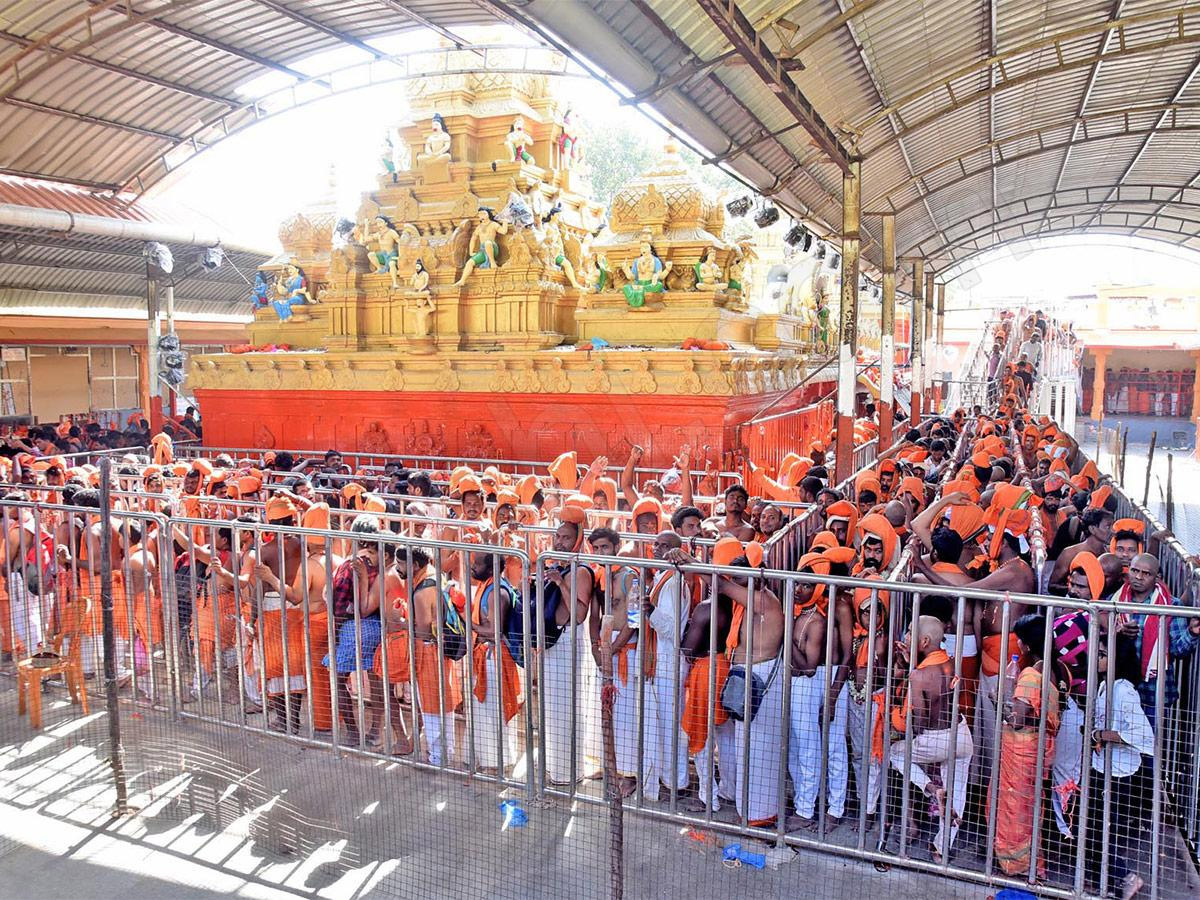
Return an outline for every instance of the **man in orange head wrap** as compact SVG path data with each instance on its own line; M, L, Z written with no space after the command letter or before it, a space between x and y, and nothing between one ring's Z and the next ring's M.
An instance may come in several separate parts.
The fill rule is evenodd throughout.
M873 507L881 501L882 489L878 478L872 470L865 470L858 475L855 481L855 494L860 515L865 517Z
M883 458L878 464L879 481L881 490L878 500L883 501L891 498L893 488L896 486L896 479L898 468L896 460L892 458Z
M855 613L851 657L851 675L848 681L849 697L848 724L851 752L851 763L855 772L856 792L860 808L866 807L868 828L874 820L878 810L880 797L880 776L883 747L876 744L873 723L883 700L888 642L887 618L890 604L889 591L864 588L854 588ZM861 777L865 759L867 767L866 784ZM883 581L880 575L869 575L869 581ZM874 631L870 630L874 610Z
M1122 560L1123 565L1127 568L1135 555L1145 551L1145 524L1143 520L1134 518L1122 518L1114 521L1109 550Z
M864 517L858 524L857 528L860 550L860 561L853 574L859 575L870 571L887 576L899 560L900 552L900 541L895 529L882 514L871 514Z
M858 518L858 509L848 501L842 500L831 504L826 511L826 528L834 534L840 546L849 546L854 537Z

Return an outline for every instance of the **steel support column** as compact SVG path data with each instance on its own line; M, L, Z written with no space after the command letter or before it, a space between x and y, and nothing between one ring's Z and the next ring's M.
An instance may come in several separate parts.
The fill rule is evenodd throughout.
M935 312L935 300L936 292L935 273L931 268L927 268L925 275L923 334L923 388L924 394L923 413L928 413L931 408L934 372L936 362L933 341L933 331Z
M947 369L944 359L944 323L946 284L942 282L937 284L936 311L936 321L934 331L933 349L930 353L930 365L935 376L940 375ZM940 403L935 403L935 409L940 408ZM941 398L930 398L932 400ZM943 387L943 396L945 391Z
M892 444L893 438L895 339L896 264L895 245L895 214L885 213L882 217L882 285L880 391L879 414L879 447L880 453Z
M924 331L923 321L925 280L923 259L915 259L913 263L913 279L912 312L910 328L911 396L910 425L919 424L922 410L922 394L924 387L924 374L922 370L922 354Z
M861 182L861 162L857 157L850 160L849 170L843 174L843 205L839 345L839 370L837 391L836 481L846 478L852 474L853 466L857 340L860 244Z

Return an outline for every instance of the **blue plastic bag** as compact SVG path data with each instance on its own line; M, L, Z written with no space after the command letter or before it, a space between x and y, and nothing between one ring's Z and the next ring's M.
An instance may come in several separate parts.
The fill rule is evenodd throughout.
M509 799L499 802L499 808L503 815L502 831L511 828L524 827L527 823L528 819L527 814L521 806L519 801Z
M766 864L765 855L750 852L742 849L741 844L732 844L725 847L723 851L723 861L727 863L749 865L759 869L764 868Z

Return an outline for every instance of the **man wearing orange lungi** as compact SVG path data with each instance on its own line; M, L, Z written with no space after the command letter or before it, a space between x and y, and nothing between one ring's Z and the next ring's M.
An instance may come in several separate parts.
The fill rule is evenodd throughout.
M503 638L508 616L513 600L511 587L502 578L498 586L493 581L494 556L480 552L468 554L472 586L471 613L473 628L471 714L473 727L473 749L475 762L486 772L496 772L515 761L516 751L510 726L521 705L521 685L518 670Z
M326 540L316 535L306 537L306 562L308 574L309 660L312 680L310 694L313 718L312 725L314 731L331 731L333 726L333 706L329 668L322 663L329 650L329 613L325 598L327 575ZM301 523L304 528L327 530L330 526L330 509L327 503L316 503L304 512ZM335 571L343 560L334 555L328 568Z
M439 605L443 603L444 586L424 571L430 564L429 556L414 547L409 554L411 560L406 581L412 600L414 643L413 666L430 764L453 763L455 730L452 718L454 711L462 702L461 688L451 660L442 657L435 630L439 628Z

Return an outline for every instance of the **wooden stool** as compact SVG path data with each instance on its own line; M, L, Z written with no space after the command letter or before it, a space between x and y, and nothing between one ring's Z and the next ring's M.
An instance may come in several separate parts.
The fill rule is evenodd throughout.
M27 702L31 726L39 731L42 727L42 683L45 679L60 675L64 678L73 704L81 704L83 714L88 715L87 691L81 660L81 647L83 624L88 621L91 607L91 599L83 596L63 606L61 627L52 641L52 650L61 657L51 665L41 666L35 665L32 656L18 662L18 714L22 715L26 713ZM66 657L60 656L64 639L69 639L69 648Z

